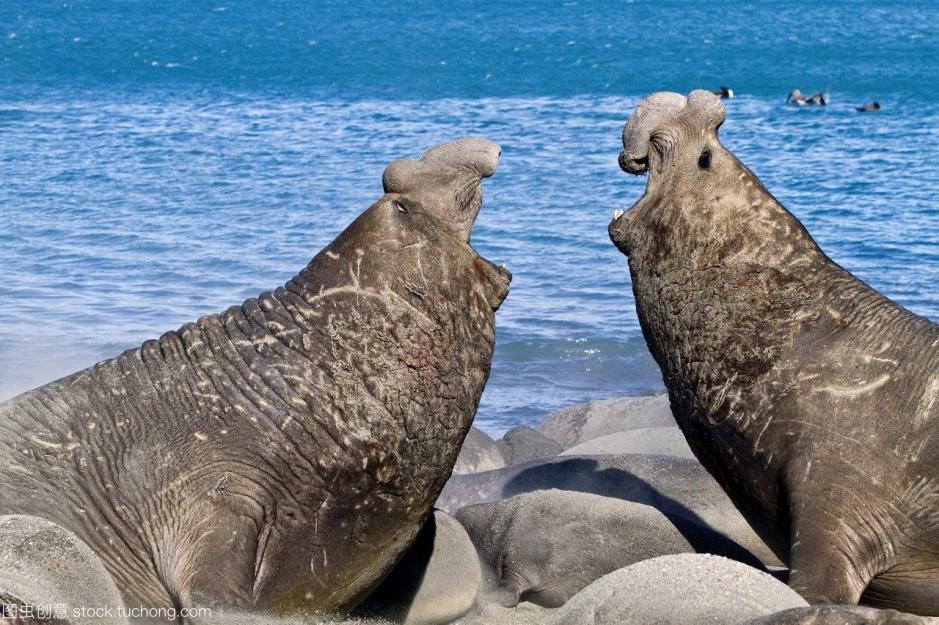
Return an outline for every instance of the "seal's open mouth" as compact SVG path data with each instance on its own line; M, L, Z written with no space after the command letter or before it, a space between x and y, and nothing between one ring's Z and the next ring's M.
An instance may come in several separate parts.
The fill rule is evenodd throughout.
M471 232L483 203L482 181L495 173L502 150L498 144L483 138L469 137L430 148L418 159L399 159L389 164L383 175L384 192L404 195L420 204L424 209L446 225L453 234L470 247ZM495 310L508 293L511 275L504 266L498 267L473 250L476 270L486 287L487 297Z

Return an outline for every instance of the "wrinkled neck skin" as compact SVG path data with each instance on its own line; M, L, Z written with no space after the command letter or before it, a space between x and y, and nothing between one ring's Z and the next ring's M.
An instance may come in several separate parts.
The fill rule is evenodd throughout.
M20 396L0 406L0 513L41 515L72 530L97 552L130 605L206 605L287 612L347 609L379 582L410 542L445 483L476 410L489 371L494 342L494 313L508 292L510 275L482 258L451 228L415 204L408 213L397 210L391 193L367 210L287 285L166 334L120 356Z
M898 395L922 423L928 423L930 389L912 385L917 375L928 378L923 367L935 367L936 326L888 300L827 258L802 226L734 156L712 138L704 140L711 150L711 166L706 172L694 166L698 154L652 153L647 192L632 208L609 225L612 240L627 255L639 320L650 351L662 370L675 416L696 456L722 484L751 523L784 561L788 558L788 509L778 507L787 500L780 490L801 488L812 462L805 463L808 441L790 436L792 420L820 419L816 426L826 431L865 427L864 403L869 383L909 384L907 393ZM872 434L893 439L882 443L896 450L894 467L928 454L920 452L930 439L920 428L901 428ZM850 455L838 452L816 459L815 466L830 464L842 475L855 474ZM746 469L750 463L765 467L764 473ZM830 406L828 413L814 411L814 406ZM840 400L857 396L857 405ZM860 472L849 479L869 479Z
M758 378L770 369L822 292L815 274L820 260L830 263L797 219L777 202L754 175L716 140L710 143L712 170L707 177L693 169L689 175L667 154L653 156L647 192L631 209L611 225L611 235L619 248L627 254L640 322L651 351L681 403L695 419L716 422L732 417L735 400ZM689 388L678 388L678 380L689 380Z

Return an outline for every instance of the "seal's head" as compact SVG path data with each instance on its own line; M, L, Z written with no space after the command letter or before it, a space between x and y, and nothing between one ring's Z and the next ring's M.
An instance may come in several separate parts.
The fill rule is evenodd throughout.
M642 199L627 213L617 212L614 220L610 225L610 234L613 241L624 253L629 253L629 222L649 199L658 200L666 190L679 202L685 192L703 197L725 180L732 170L739 167L739 162L718 142L718 129L725 120L725 112L720 97L708 91L696 90L686 97L676 93L663 92L654 94L643 101L630 118L623 131L623 150L619 157L620 167L629 174L649 176L646 191Z
M482 204L482 194L481 181L495 172L501 152L500 146L483 138L469 137L433 147L425 152L419 160L400 159L393 162L384 170L383 183L385 192L401 194L419 203L427 210L449 225L460 238L468 243L473 225Z
M511 275L505 267L497 267L479 255L470 244L471 231L482 204L482 180L494 174L502 150L497 144L482 138L465 138L436 146L426 151L420 159L398 159L385 168L383 176L384 195L356 219L322 254L332 263L355 261L349 271L357 276L366 271L359 259L367 250L371 253L362 261L374 264L373 272L384 280L391 279L416 296L419 305L430 305L437 300L426 296L431 283L442 291L469 289L479 294L494 312L508 294ZM440 297L457 297L452 293Z

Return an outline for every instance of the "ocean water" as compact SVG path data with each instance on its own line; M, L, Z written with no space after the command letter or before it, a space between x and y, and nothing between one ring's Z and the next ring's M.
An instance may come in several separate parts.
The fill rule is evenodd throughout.
M472 242L490 261L506 263L514 275L512 291L498 315L498 340L493 370L476 422L495 435L517 424L533 424L555 409L589 399L660 390L663 384L638 329L625 259L608 240L606 229L613 208L628 208L642 193L645 180L627 176L616 167L622 126L642 97L655 90L734 87L722 139L806 225L833 259L915 313L939 319L939 2L697 2L687 1L583 2L194 2L189 0L45 2L3 0L0 14L0 401L285 282L381 193L381 171L389 161L463 135L484 135L504 146L499 172L485 183L485 202ZM795 88L830 93L828 108L786 107L785 94ZM877 99L884 107L879 114L858 114L853 107Z

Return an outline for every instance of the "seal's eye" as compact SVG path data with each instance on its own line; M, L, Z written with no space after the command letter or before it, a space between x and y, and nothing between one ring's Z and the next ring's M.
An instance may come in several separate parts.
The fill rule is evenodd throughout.
M394 205L397 211L403 213L407 213L409 212L407 207L401 202L395 199L394 204Z
M698 165L700 169L709 169L711 164L711 153L709 149L705 149L700 155L698 161Z

